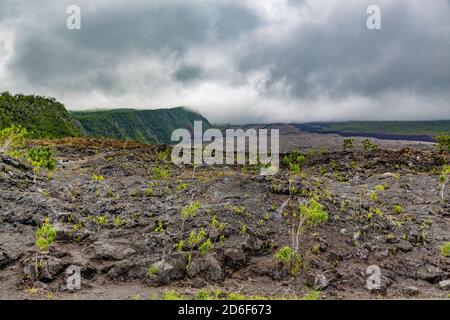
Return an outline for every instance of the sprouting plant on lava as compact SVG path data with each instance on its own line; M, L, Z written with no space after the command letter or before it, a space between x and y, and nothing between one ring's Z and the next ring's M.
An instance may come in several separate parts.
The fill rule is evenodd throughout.
M450 152L450 135L444 135L436 137L437 144L439 151L443 152L448 151L446 152Z
M44 221L43 225L37 230L35 235L36 239L36 245L39 249L41 252L45 252L51 245L54 241L56 239L56 235L57 235L56 231L52 224L50 223L48 218L47 217Z
M194 259L192 258L192 254L195 248L198 247L200 251L201 244L205 239L207 235L206 231L202 228L198 231L192 230L188 238L188 243L190 250L188 256L188 268L190 267L195 259L198 255L198 252ZM204 242L209 242L204 246L202 248L202 253L206 253L210 249L212 250L214 246L213 247L212 243L210 239Z
M292 247L288 246L284 246L284 247L277 251L276 255L275 253L275 258L277 262L282 264L285 268L289 270L292 275L297 275L301 268L302 264L302 258L301 254L293 249Z
M40 228L38 228L35 234L35 239L36 237L35 243L39 251L36 255L35 268L37 274L42 263L42 254L47 251L47 250L53 243L56 239L57 233L53 225L50 223L47 217L44 222ZM38 261L40 254L40 259L38 263Z
M363 142L362 141L364 151L368 152L373 151L377 149L378 149L378 145L377 145L370 140L368 139L364 139Z
M441 202L442 204L444 203L445 187L448 181L448 178L450 174L450 165L444 165L444 166L439 177L439 181L441 186L440 194L441 198Z
M113 225L118 228L123 227L121 226L125 225L125 221L119 216L115 216L117 217L114 217L113 221Z
M245 239L245 238L247 234L247 227L244 223L241 227L241 234L244 239Z
M159 221L158 219L157 224L154 230L154 231L158 233L163 233L165 230L163 222L160 219Z
M100 182L104 181L104 176L100 175L93 174L92 176L92 180L96 182Z
M170 172L168 169L159 167L153 167L151 170L152 178L155 180L162 180L169 177L170 176Z
M450 257L450 242L446 242L441 248L441 255L444 257Z
M199 201L195 201L191 203L183 208L181 212L182 224L180 231L180 233L182 233L184 229L184 225L186 220L190 218L194 218L197 214L200 208L201 208L201 204Z
M289 171L293 174L299 174L301 171L301 169L306 160L305 156L301 153L297 151L292 151L285 155L283 159L283 163L287 166Z
M350 138L348 139L344 139L343 142L343 149L345 150L349 150L353 149L354 145L354 140Z
M305 203L300 205L298 209L292 216L292 228L291 232L292 242L291 246L286 246L278 251L275 257L277 261L282 263L286 267L295 275L299 272L302 262L302 257L299 251L300 249L300 240L306 228L313 228L328 220L328 215L323 206L313 198L311 198Z
M157 265L156 264L152 264L154 265L150 266L147 272L148 277L149 276L153 276L158 275L159 271L159 269Z
M395 205L394 204L393 209L396 214L400 214L404 211L403 210L402 206L399 205Z
M188 188L188 184L186 183L180 183L177 187L177 191L182 191L187 189Z

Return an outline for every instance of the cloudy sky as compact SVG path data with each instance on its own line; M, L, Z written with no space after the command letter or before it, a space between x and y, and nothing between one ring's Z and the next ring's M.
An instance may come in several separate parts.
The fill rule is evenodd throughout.
M229 0L126 0L42 0L38 1L0 0L0 91L31 93L55 97L72 110L125 107L142 108L158 108L184 105L198 110L213 122L234 123L349 120L424 120L450 118L450 0ZM70 30L66 27L67 7L73 3L81 8L81 30ZM373 3L381 8L381 30L368 30L366 8Z

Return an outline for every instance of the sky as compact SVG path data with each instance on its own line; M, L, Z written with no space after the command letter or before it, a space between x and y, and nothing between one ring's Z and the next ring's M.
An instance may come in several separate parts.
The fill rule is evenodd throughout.
M221 0L126 0L42 0L38 1L0 0L0 90L14 93L35 94L54 97L71 110L103 108L128 108L151 109L186 106L201 113L214 123L298 122L358 120L427 120L450 119L450 0ZM71 30L66 27L68 5L78 5L81 10L81 30ZM369 30L366 22L370 15L366 11L370 5L378 5L381 13L381 29Z

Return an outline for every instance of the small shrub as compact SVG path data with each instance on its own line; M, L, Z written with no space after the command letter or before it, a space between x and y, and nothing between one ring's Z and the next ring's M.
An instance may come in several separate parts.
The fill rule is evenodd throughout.
M158 167L154 167L151 171L152 177L155 180L161 180L169 177L170 175L170 171L167 169Z
M154 195L154 191L153 188L148 187L148 188L145 189L144 193L146 197L149 197Z
M47 147L43 148L33 148L29 149L26 155L26 160L28 160L35 168L42 169L40 168L45 169L48 171L53 171L56 167L56 161L53 157L53 152L50 147Z
M403 208L399 205L394 205L394 206L393 208L395 213L397 214L401 214L403 212Z
M317 226L317 225L327 221L328 219L328 213L324 210L323 206L314 199L310 199L306 205L301 205L300 208L300 217L302 217L307 220L306 221L307 226L312 227Z
M104 176L100 175L93 174L92 176L92 180L97 182L98 181L102 182L103 180L104 182Z
M439 150L444 152L445 151L450 152L450 135L443 135L436 138L437 144Z
M351 139L344 139L343 142L343 149L345 150L349 150L353 149L354 145L354 140L350 138Z
M121 217L117 216L113 219L113 223L115 227L120 227L124 225L125 223L125 222Z
M444 257L450 257L450 242L446 242L441 248L441 255Z
M368 139L364 139L363 142L362 141L364 151L368 152L373 151L377 149L378 149L378 145L377 145L370 140Z
M291 173L296 174L300 173L301 169L304 164L306 160L305 156L301 153L297 151L293 151L291 152L290 152L284 156L283 161L284 165L286 165Z
M156 265L153 265L148 269L147 274L149 276L153 276L158 275L159 271L158 267Z
M177 186L177 191L182 191L187 189L188 188L188 184L186 183L182 183Z
M210 252L214 249L214 245L211 240L212 239L207 239L204 243L199 246L199 251L204 255Z
M233 212L234 213L240 215L238 214L243 214L245 211L245 209L239 206L227 205L226 204L225 208Z
M448 177L450 174L450 165L444 165L444 166L439 177L439 182L441 186L440 194L441 198L441 202L443 205L444 201L444 193L446 184L448 181Z
M51 225L48 218L46 218L42 226L37 230L35 235L36 239L36 245L39 249L42 252L46 251L51 245L54 241L56 238L57 234L55 229L52 224Z
M27 137L28 133L27 129L20 126L13 125L11 126L0 130L0 153L6 153L11 151L17 148L21 148L24 146L26 137Z
M139 191L135 189L131 190L129 193L130 197L133 197L134 198L139 196Z
M292 248L288 246L286 246L282 248L275 254L275 258L277 262L282 264L285 268L289 270L292 275L297 275L301 268L302 264L302 259L301 255L297 251Z
M187 219L193 217L194 217L197 215L198 211L201 207L201 203L198 201L196 201L184 207L181 212L181 216L183 219Z
M163 233L165 230L163 223L160 219L159 221L158 219L157 224L154 230L154 231L158 233Z

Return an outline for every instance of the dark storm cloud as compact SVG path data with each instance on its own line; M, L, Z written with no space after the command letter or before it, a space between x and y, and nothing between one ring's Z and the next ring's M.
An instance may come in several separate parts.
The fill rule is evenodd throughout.
M175 79L182 82L187 81L194 80L200 78L202 74L202 69L198 67L194 66L188 66L184 65L177 70L174 75Z
M284 79L289 85L291 94L298 97L314 99L318 95L325 95L334 98L341 98L356 94L367 96L406 90L424 94L447 94L450 87L450 13L441 16L447 18L434 21L422 18L419 11L414 11L402 2L380 4L382 11L382 31L371 31L365 28L367 16L361 14L369 4L377 1L361 1L349 8L336 9L329 17L325 24L299 26L284 43L275 45L262 38L241 57L240 66L241 70L247 72L269 66L270 76L262 90L271 95L271 86Z
M76 31L66 29L66 7L74 1L24 1L0 0L0 79L5 89L56 96L72 108L125 106L143 107L185 105L196 107L214 121L231 122L372 119L427 119L450 118L450 0L435 0L431 2L416 0L287 0L205 1L158 0L150 1L81 0L76 2L82 9L82 30ZM373 4L381 6L382 30L371 31L366 28L367 7Z
M98 7L82 7L82 29L78 31L68 30L65 25L64 5L58 4L59 10L53 10L38 16L34 22L36 29L18 28L19 36L15 45L16 55L8 67L12 73L21 75L28 84L39 87L62 87L79 90L94 87L107 91L126 90L126 83L114 74L114 70L119 64L131 61L138 56L153 56L167 61L182 60L186 50L196 45L227 41L257 26L260 20L253 13L238 5L231 4L213 5L201 2L164 1L142 2L137 1L122 5L109 6L106 2ZM176 73L176 80L188 80L200 74L199 68L187 67L179 69Z

